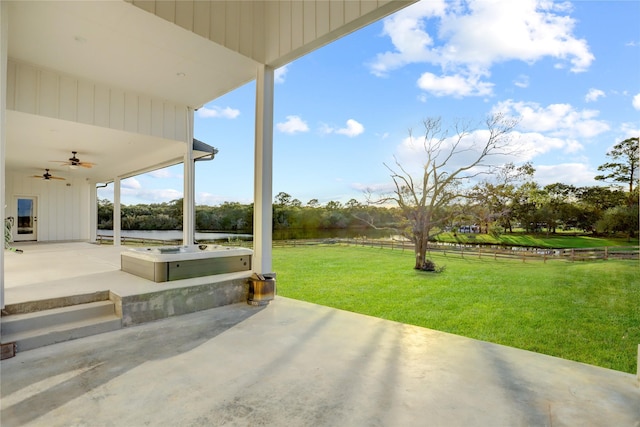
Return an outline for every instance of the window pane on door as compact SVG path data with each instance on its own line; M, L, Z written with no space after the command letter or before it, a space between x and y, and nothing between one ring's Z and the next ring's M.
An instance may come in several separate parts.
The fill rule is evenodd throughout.
M18 199L18 208L17 231L18 234L33 234L34 223L33 199Z

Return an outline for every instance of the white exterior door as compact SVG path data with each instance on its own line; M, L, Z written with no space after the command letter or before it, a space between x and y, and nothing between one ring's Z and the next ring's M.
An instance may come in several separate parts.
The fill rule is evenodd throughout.
M37 197L23 197L21 196L16 198L17 213L13 228L14 241L37 241Z

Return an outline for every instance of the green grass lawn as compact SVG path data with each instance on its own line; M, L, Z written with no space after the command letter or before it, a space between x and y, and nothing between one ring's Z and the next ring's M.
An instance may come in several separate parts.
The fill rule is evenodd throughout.
M486 234L452 233L442 233L436 236L436 240L441 242L481 244L525 246L543 248L552 248L556 249L571 248L592 248L608 246L638 246L639 242L638 238L629 240L625 237L596 237L584 235L555 234L526 234L522 233L504 234L497 237Z
M437 274L413 270L413 252L373 248L331 245L325 246L273 248L273 266L278 275L278 294L287 297L515 347L631 373L636 373L637 347L640 342L640 268L638 261L601 261L574 263L563 261L546 262L536 261L524 263L520 261L466 258L436 254L432 257L437 264L446 266L445 272Z

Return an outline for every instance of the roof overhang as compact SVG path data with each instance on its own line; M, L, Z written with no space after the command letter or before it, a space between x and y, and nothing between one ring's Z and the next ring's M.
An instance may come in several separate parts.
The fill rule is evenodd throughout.
M8 54L10 59L44 69L182 105L195 109L255 79L259 64L281 66L317 48L406 6L415 0L309 0L305 1L289 0L136 1L107 0L103 1L4 1L8 6L9 25ZM181 162L185 151L184 142L8 110L5 169L31 175L39 171L52 160L67 159L73 149L83 160L97 163L96 167L80 171L89 181L102 182Z

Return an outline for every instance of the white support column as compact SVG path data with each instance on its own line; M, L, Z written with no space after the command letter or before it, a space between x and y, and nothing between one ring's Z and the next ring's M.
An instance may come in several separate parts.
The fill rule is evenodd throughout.
M187 111L188 116L187 119L186 145L184 160L184 186L183 209L183 245L193 245L195 233L195 165L193 153L194 117L194 110L189 107Z
M6 129L6 108L7 78L8 35L8 5L6 1L0 1L0 188L0 219L2 220L3 234L4 239L5 197L6 170L5 165ZM0 308L4 308L4 242L3 243L3 250L0 256Z
M254 232L253 237L254 247L253 268L254 272L263 274L272 272L272 179L273 157L273 116L274 94L274 68L262 64L258 69L256 84L255 149L254 158L255 163L254 176Z
M113 242L114 246L121 246L121 180L119 176L114 179L114 190L113 213Z
M89 215L88 228L89 242L94 243L97 241L97 192L96 183L90 182L88 187L89 195Z

